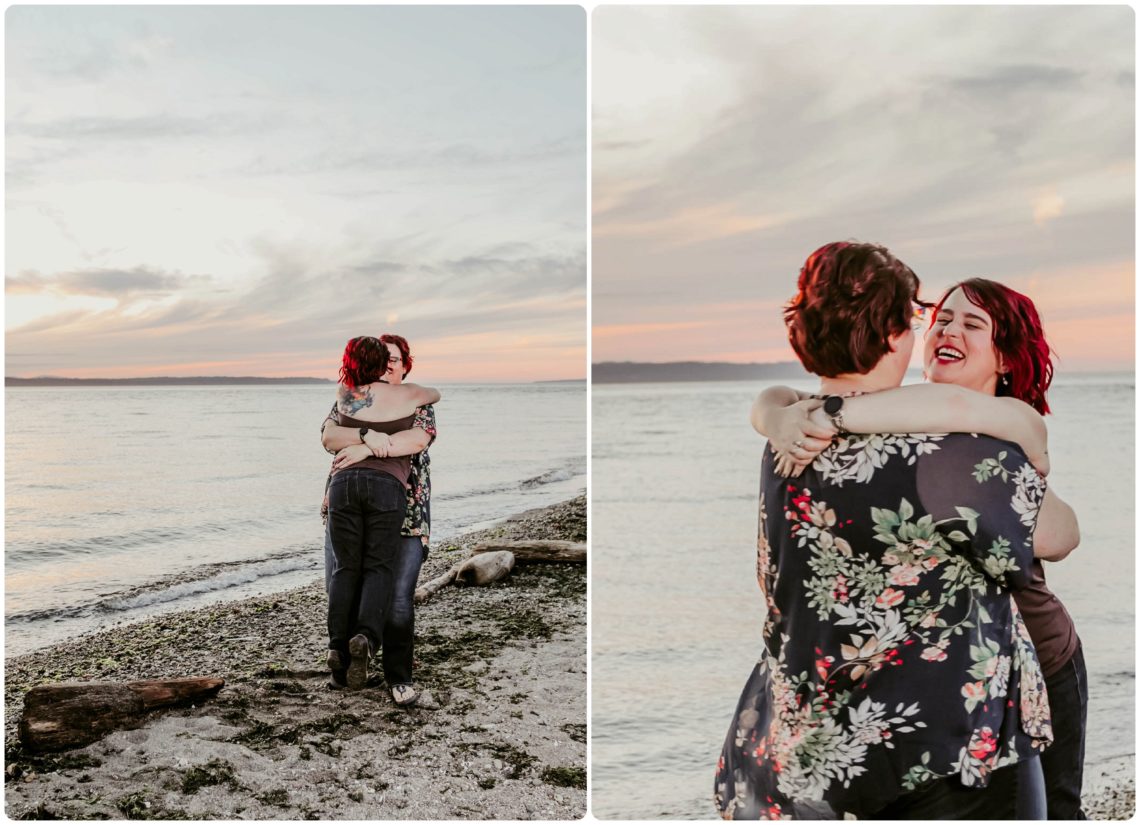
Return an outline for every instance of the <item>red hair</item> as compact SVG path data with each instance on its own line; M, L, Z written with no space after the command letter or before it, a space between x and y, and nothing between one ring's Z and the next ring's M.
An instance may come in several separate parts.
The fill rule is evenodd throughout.
M820 376L831 377L847 374L867 374L891 349L890 338L906 332L911 322L920 285L915 273L885 248L875 244L852 242L835 242L819 248L808 257L799 275L797 295L785 306L784 317L790 343L806 370Z
M403 336L392 334L383 334L379 337L383 343L393 345L400 351L403 368L403 374L402 378L406 378L413 366L413 358L410 351L410 347L407 341Z
M342 360L342 366L340 372L340 382L350 388L366 385L379 380L387 370L389 352L383 342L374 337L363 336L350 339L346 345Z
M1050 347L1046 340L1040 318L1032 299L998 282L981 278L973 278L959 282L946 291L936 307L935 315L950 294L960 288L970 302L987 312L992 322L992 340L994 348L1007 372L998 381L996 395L1014 397L1030 405L1041 415L1049 414L1050 409L1045 396L1054 374Z

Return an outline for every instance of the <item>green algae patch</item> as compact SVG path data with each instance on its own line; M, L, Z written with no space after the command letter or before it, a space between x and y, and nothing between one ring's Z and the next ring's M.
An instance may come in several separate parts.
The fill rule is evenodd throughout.
M586 789L586 772L584 768L578 767L553 767L542 770L541 779L546 783L554 786L581 789Z
M202 765L192 767L183 774L180 790L184 794L191 795L195 794L203 787L226 784L232 789L240 788L232 765L224 760L218 759L213 759Z

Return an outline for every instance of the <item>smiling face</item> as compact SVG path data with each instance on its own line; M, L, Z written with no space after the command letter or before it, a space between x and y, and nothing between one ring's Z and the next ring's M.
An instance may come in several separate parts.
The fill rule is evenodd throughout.
M398 385L402 383L404 372L403 363L400 349L394 344L388 344L389 357L387 371L383 377L390 385Z
M995 393L1002 366L993 344L993 321L987 312L969 301L962 289L956 288L948 295L939 308L932 325L926 335L924 347L924 362L927 379L935 383L951 383L991 395Z

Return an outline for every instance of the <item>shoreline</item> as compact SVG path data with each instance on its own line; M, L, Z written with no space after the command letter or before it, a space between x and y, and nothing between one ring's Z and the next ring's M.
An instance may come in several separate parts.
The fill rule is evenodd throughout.
M321 579L297 589L160 616L92 633L6 660L6 812L10 818L291 819L577 819L585 815L586 639L585 569L583 565L519 565L506 580L481 588L447 587L416 610L416 683L431 695L424 707L397 708L374 667L368 687L359 692L329 691L323 661L325 596ZM156 713L142 729L116 732L85 748L39 756L23 753L15 734L24 694L35 683L121 680L217 674L227 679L218 696L197 706ZM432 549L421 573L421 583L441 573L478 541L494 538L585 538L585 498L526 512Z

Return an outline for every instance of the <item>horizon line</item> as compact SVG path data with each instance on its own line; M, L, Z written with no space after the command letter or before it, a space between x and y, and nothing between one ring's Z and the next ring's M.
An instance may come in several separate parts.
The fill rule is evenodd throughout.
M205 382L210 381L233 382L245 381L291 383L305 383L338 384L335 379L305 376L263 376L243 375L239 376L217 375L98 377L73 377L53 375L19 376L5 374L5 381L46 381L118 383L157 382ZM588 381L587 377L560 379L526 379L483 381L452 381L448 380L437 382L442 384L453 383L571 383Z

